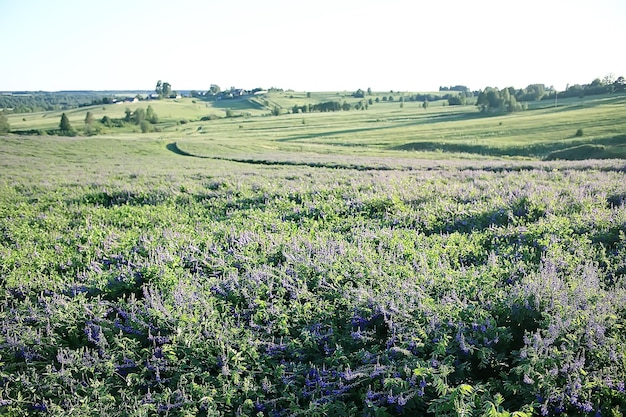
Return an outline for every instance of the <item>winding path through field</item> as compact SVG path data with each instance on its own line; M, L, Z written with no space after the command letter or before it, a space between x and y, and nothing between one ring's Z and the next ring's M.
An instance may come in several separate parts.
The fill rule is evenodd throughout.
M214 156L205 156L192 154L179 148L176 142L173 142L166 145L166 148L177 155L204 159L208 159L233 162L258 165L266 165L271 166L275 165L284 166L304 166L317 168L350 169L366 171L371 170L394 170L394 168L382 166L370 166L355 164L345 164L326 162L314 162L284 161L278 161L249 159L229 158Z
M537 169L550 171L556 168L580 170L598 170L603 171L626 172L626 165L614 162L619 160L606 160L604 164L599 164L600 160L586 161L537 161L532 162L526 161L513 162L509 161L485 161L481 164L460 165L458 170L478 170L500 172L513 172ZM366 171L412 171L416 169L425 169L429 170L441 168L441 166L421 166L417 167L407 166L398 166L372 165L332 162L307 162L299 161L229 158L225 157L196 155L185 151L179 148L175 141L166 145L167 150L181 156L224 161L256 165L277 166L298 166L318 168L340 169ZM451 160L444 160L442 164L449 167Z

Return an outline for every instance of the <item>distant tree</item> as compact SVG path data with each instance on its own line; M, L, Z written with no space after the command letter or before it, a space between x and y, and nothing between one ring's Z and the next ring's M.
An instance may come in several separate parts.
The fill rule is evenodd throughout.
M616 92L622 92L626 91L626 81L624 77L623 76L619 76L613 83L613 91Z
M544 84L532 84L523 89L516 92L515 96L518 101L534 101L541 100L546 94L546 89Z
M172 93L171 83L170 85L168 82L164 82L162 86L162 96L166 98L170 97Z
M108 127L112 127L113 126L113 122L110 118L110 117L106 115L104 116L103 116L100 122L104 125Z
M149 123L153 124L157 124L159 122L159 118L157 114L155 113L153 108L149 105L147 108L146 113L146 119Z
M374 99L370 98L369 97L368 102L369 105L373 105L373 100Z
M423 109L427 109L429 105L428 99L424 99L423 103L422 105Z
M403 108L404 106L404 99L403 95L400 99L400 108Z
M140 123L140 126L142 133L147 133L152 131L153 129L152 125L146 120L142 120Z
M4 112L0 112L0 133L9 133L10 131L10 125L8 121L8 119Z
M505 104L507 112L515 112L521 110L522 110L522 106L518 103L514 95L509 95L509 99L505 101Z
M94 120L93 116L91 112L87 112L85 117L85 121L84 132L87 135L92 135L96 133L93 125Z
M367 95L372 95L372 91L370 87L368 87L367 91Z
M126 108L125 113L124 121L127 122L131 122L133 113L132 112L129 108Z
M221 87L220 89L219 85L213 84L212 83L208 92L209 95L216 95L220 93L221 91Z
M391 95L388 96L388 101L392 102L393 100L394 102L394 97Z
M354 94L353 92L353 97L358 98L363 98L365 96L365 92L361 89L358 89Z
M155 88L155 92L159 97L161 99L170 97L170 96L172 92L171 86L172 85L167 82L163 82L159 79L158 81Z
M73 136L75 132L70 123L65 113L63 113L60 120L59 129L61 133L61 134Z
M479 93L477 100L476 105L479 106L482 112L492 111L493 112L503 111L512 112L524 109L518 102L515 96L510 92L515 89L506 88L499 90L495 88L488 87Z
M465 98L463 94L452 94L448 99L448 104L452 106L453 105L461 105L465 104Z
M146 120L146 113L145 109L141 108L137 108L133 114L132 116L132 120L135 124L139 125L144 121Z

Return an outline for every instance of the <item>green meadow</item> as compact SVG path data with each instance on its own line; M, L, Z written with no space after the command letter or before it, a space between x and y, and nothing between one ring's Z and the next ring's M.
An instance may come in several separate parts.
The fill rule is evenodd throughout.
M80 131L89 110L96 121L105 116L122 119L127 108L132 111L150 105L159 116L159 132L140 136L147 140L157 138L175 140L180 148L195 155L225 157L243 155L272 158L274 153L285 153L297 159L305 155L378 155L393 158L455 158L586 159L622 158L626 156L624 144L626 98L622 95L595 96L559 100L556 107L552 101L528 102L529 110L506 114L481 113L473 106L442 106L442 101L433 101L425 110L420 102L400 102L401 93L395 93L395 101L374 103L365 110L357 110L321 113L291 113L292 107L332 100L353 104L359 101L346 92L308 94L292 92L277 92L259 96L214 101L186 98L78 108L65 112L73 126ZM8 115L12 130L57 129L62 111ZM103 130L104 137L140 133L139 126ZM270 111L277 106L282 115L272 117ZM232 117L225 118L228 110Z
M0 416L361 416L366 417L421 416L527 417L532 416L625 416L626 405L626 96L617 94L527 103L528 110L511 113L484 113L473 107L399 100L402 93L374 93L366 110L353 109L361 100L346 92L307 93L286 91L219 101L186 98L91 106L71 110L7 115L12 132L0 138ZM117 119L150 105L160 120L145 134L136 124L100 125L101 118ZM351 111L294 113L294 107L331 101L350 103ZM53 135L64 112L77 135ZM87 111L92 114L100 134L88 136L84 124Z

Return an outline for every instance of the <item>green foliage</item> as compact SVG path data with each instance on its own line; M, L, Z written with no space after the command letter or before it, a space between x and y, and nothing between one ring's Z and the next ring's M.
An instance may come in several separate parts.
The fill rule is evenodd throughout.
M184 152L167 152L161 139L127 134L123 139L107 138L107 153L102 152L102 138L82 138L80 143L44 138L8 138L0 143L5 181L0 184L0 288L1 358L0 414L109 415L377 415L384 416L443 415L525 416L534 415L620 415L626 407L624 350L626 251L623 162L435 161L354 154L305 155L304 164L296 165L300 150L273 152L267 161L195 158ZM300 127L300 117L263 118L256 127ZM247 133L230 120L210 122L218 137L227 124L236 138ZM215 140L189 139L180 146L196 150ZM304 128L314 128L318 117Z
M146 110L140 107L138 107L132 114L131 120L134 124L139 125L144 121L146 121Z
M59 132L64 135L70 136L74 136L75 132L68 118L65 113L63 113L60 120L59 127Z
M94 123L94 119L93 114L89 111L88 111L85 116L85 121L84 121L86 125L91 125Z
M481 110L483 112L491 111L492 112L509 112L509 113L521 110L522 106L517 101L515 94L515 90L511 88L505 88L501 90L489 87L479 93L476 104Z
M154 129L149 121L144 119L140 123L139 122L142 133L147 133L152 131Z
M159 118L157 114L155 112L151 105L148 105L146 112L146 120L152 124L156 124L159 122Z
M4 94L0 95L0 109L12 109L11 113L30 113L46 111L56 111L65 110L92 105L105 104L111 103L113 98L104 93L88 91L90 92L36 92Z
M0 134L5 133L9 133L11 130L9 122L4 112L0 112Z
M163 82L160 80L158 80L155 88L155 92L158 96L160 99L165 98L169 98L172 94L172 90L171 86L172 85L167 82Z
M582 137L584 134L583 129L578 129L575 134L575 137Z

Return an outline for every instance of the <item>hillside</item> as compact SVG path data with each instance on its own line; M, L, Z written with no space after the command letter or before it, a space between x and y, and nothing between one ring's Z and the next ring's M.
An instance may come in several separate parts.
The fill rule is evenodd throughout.
M446 101L432 101L426 109L421 102L409 101L400 102L401 93L396 93L395 101L383 101L390 93L375 93L367 99L355 98L349 92L310 93L299 92L272 92L266 94L219 100L206 100L186 98L84 107L64 112L79 133L83 129L86 112L91 112L102 134L109 136L141 133L138 125L128 124L120 128L101 127L98 123L104 116L122 121L127 110L132 112L150 105L159 118L159 123L151 128L157 132L151 134L175 140L181 149L202 156L274 158L276 152L285 153L287 158L298 158L304 155L376 155L407 158L517 158L546 159L625 158L624 140L626 120L623 116L626 99L624 95L609 95L559 100L557 108L550 101L528 102L528 110L504 114L482 113L474 106L445 106ZM61 111L8 115L12 131L39 132L58 127ZM350 106L350 111L314 112L316 106L330 101ZM360 102L364 107L368 100L373 103L356 111Z

